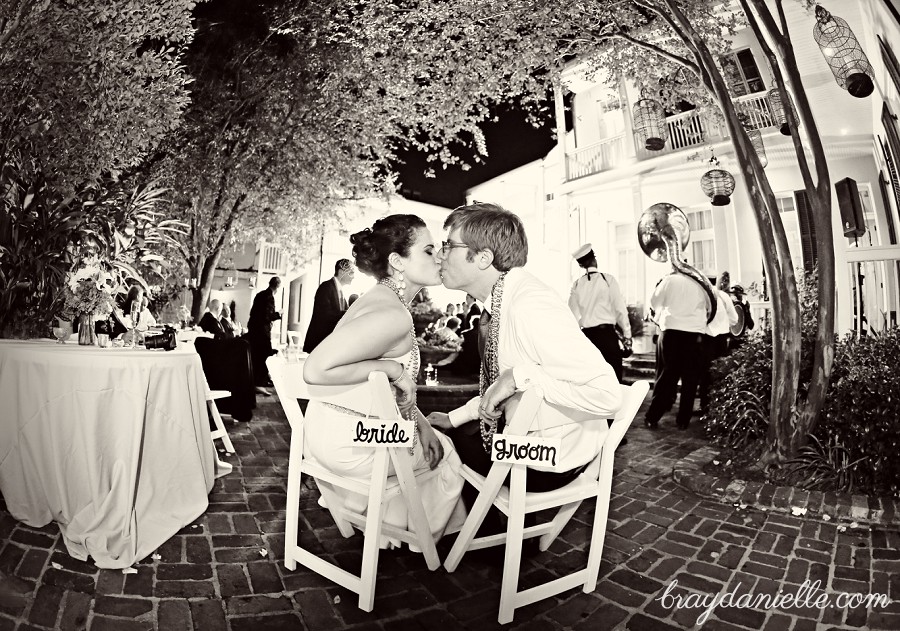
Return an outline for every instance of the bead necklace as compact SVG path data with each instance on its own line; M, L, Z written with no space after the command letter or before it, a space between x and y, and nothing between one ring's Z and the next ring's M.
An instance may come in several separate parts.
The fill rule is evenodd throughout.
M491 290L491 306L489 327L489 335L484 347L485 359L482 363L480 371L479 388L482 398L489 386L495 382L499 375L499 361L498 356L499 332L504 282L507 272L502 272ZM498 419L480 419L480 430L484 448L487 453L491 453L491 444L498 425ZM488 374L485 374L485 366L487 366Z
M418 345L415 334L414 323L410 329L410 335L412 347L410 354L410 360L408 369L404 367L403 370L408 372L414 384L419 371L420 361L420 354ZM411 311L411 307L403 297L401 288L391 277L386 277L379 280L378 283L387 287L393 291L406 309ZM411 412L407 412L406 420L414 422L413 444L407 451L413 456L418 437L418 426L416 419L418 411L416 406L414 405Z

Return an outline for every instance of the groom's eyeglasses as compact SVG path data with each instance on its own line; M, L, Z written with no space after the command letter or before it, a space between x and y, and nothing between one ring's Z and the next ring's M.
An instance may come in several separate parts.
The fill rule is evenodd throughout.
M469 248L468 244L461 243L457 243L450 241L442 241L441 252L443 256L447 255L451 249L456 248Z

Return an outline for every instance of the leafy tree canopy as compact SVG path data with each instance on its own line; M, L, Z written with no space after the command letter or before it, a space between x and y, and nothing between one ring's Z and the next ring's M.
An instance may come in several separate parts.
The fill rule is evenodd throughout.
M7 162L11 151L22 150L30 157L21 163L43 173L53 185L65 191L138 165L155 146L176 128L188 101L186 86L189 80L180 58L193 33L191 15L195 0L95 0L80 2L73 0L0 0L0 164Z

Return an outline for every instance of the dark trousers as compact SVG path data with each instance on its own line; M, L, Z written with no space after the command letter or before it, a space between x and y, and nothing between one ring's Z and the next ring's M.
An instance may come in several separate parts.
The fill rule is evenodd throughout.
M671 407L675 399L679 381L681 381L681 396L676 421L679 426L687 426L693 413L693 406L700 378L705 370L704 334L673 330L661 331L658 342L663 367L658 369L651 402L645 418L648 423L655 424Z
M489 455L484 449L480 431L480 423L476 420L464 424L459 427L447 430L446 435L450 437L462 462L481 475L487 476L493 463ZM584 466L569 471L556 473L529 469L526 478L526 489L530 492L547 492L566 486L584 470ZM499 518L499 512L495 507L491 507L483 523L481 534L490 534L502 531ZM465 484L462 491L462 498L467 510L471 511L478 496L478 490L469 484Z
M711 379L710 374L711 363L715 360L726 356L729 352L729 342L730 334L727 333L719 336L705 336L704 344L706 357L705 369L701 376L698 388L701 408L705 413L708 409L710 396L709 392Z
M216 405L220 412L231 414L235 420L248 421L252 418L252 411L256 406L253 372L249 345L245 339L218 340L199 337L193 342L197 352L200 357L204 372L211 389L230 390L231 396L217 401Z
M615 325L609 324L605 324L582 329L583 333L600 351L606 361L613 367L618 381L622 383L623 367L623 362L622 351L619 345L619 339L615 329Z

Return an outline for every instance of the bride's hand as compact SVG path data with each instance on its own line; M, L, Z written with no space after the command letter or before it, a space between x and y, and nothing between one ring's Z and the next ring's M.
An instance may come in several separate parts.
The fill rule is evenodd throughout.
M396 391L396 400L401 413L405 416L414 410L416 405L416 387L408 372L404 369L399 379L390 383Z
M426 460L432 470L438 465L443 458L444 454L443 446L436 433L425 417L420 414L418 416L418 428L420 440Z

